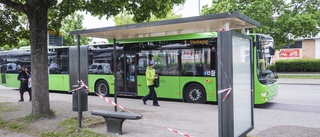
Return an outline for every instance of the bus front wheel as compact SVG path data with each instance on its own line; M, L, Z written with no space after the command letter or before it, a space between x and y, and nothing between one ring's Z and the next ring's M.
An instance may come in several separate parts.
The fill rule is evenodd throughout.
M105 97L109 95L109 90L107 82L103 80L100 80L96 83L95 88L95 92L99 94L100 94L100 95Z
M193 83L189 85L185 88L184 93L184 98L186 102L195 103L205 103L206 99L205 89L200 85L196 83Z

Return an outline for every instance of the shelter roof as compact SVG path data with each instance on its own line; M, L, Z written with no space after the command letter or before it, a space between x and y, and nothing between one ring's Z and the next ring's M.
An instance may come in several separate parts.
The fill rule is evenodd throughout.
M82 30L71 31L70 34L73 35L78 35L88 37L100 38L111 39L127 39L136 38L151 37L173 35L184 34L197 33L208 32L212 32L217 31L222 29L229 30L233 30L238 29L259 27L260 23L256 21L237 12L233 12L232 14L228 13L223 13L192 17L167 20L152 22L133 24L117 26L106 27L90 29Z

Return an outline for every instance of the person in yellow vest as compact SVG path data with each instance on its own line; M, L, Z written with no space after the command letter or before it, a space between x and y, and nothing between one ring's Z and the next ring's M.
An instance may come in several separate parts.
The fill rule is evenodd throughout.
M149 62L149 66L147 67L145 75L146 75L147 87L148 85L149 90L149 94L143 97L142 100L144 104L145 106L148 99L152 99L153 101L153 106L161 106L158 103L157 95L155 89L154 84L154 80L158 78L158 76L155 72L155 69L153 67L154 62L151 59Z

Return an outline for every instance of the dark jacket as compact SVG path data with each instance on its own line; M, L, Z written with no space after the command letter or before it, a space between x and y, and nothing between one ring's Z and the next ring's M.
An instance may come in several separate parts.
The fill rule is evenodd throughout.
M26 72L22 71L20 71L18 76L17 79L23 83L28 83L28 76ZM26 79L24 81L21 79ZM29 74L30 74L29 70L28 73Z

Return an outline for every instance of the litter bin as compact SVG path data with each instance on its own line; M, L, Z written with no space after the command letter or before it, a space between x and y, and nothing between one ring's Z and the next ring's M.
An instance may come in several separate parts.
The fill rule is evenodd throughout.
M80 100L81 102L80 111L87 111L88 109L88 95L85 91L84 89L79 89L81 90L77 90L73 92L72 93L73 98L72 105L73 103L72 108L73 111L78 111L78 92L80 92ZM72 86L73 88L77 88L78 86L79 85L74 86L76 85Z

